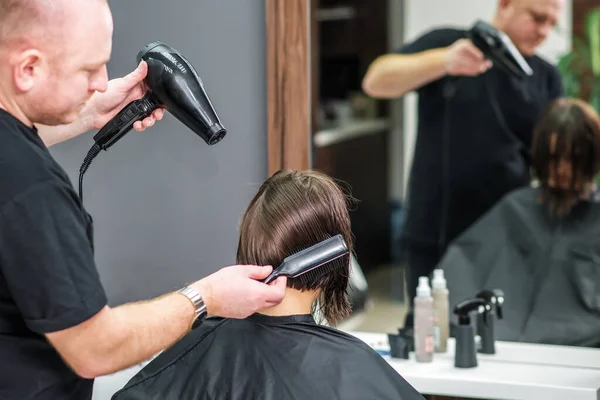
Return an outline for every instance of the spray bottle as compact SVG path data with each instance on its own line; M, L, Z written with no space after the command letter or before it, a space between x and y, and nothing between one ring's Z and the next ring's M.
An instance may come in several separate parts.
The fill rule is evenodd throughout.
M440 269L436 269L433 273L432 287L434 327L434 335L435 353L445 353L447 350L447 344L449 333L449 312L448 291L444 275L444 271Z
M455 306L454 312L458 317L458 325L456 326L455 337L456 342L455 353L455 367L460 368L472 368L478 366L475 339L475 327L471 322L470 314L475 311L479 314L489 311L490 306L482 298L471 298L463 301Z
M420 277L417 289L417 295L414 300L414 305L415 309L414 314L414 337L416 362L432 362L434 350L434 335L433 312L433 298L431 295L431 290L428 277Z
M502 306L504 302L504 292L498 288L493 290L483 290L476 294L476 298L482 298L488 305L485 312L478 314L477 319L477 332L481 339L481 345L478 351L484 354L495 354L495 329L496 319L503 319Z

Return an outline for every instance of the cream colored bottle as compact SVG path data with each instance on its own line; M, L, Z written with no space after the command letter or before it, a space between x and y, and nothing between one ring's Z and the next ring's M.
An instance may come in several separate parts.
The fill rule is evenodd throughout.
M432 362L434 350L434 334L433 311L433 299L431 295L431 290L428 277L420 277L417 289L417 295L414 300L414 333L415 357L417 362Z
M433 274L432 285L433 308L434 326L434 335L435 353L445 353L447 350L447 344L449 333L449 303L448 296L449 292L446 285L446 281L444 275L444 271L440 269L436 269Z

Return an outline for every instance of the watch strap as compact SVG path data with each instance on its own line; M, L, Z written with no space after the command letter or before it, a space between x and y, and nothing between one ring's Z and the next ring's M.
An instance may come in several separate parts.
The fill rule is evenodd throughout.
M186 286L177 292L187 297L192 303L194 307L195 315L194 322L198 319L204 319L207 314L207 309L201 294L198 290L190 286Z

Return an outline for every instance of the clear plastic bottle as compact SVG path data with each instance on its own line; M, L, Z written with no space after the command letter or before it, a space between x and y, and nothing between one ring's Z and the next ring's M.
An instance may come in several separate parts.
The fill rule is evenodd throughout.
M433 273L432 286L433 307L434 327L434 335L435 353L445 353L447 350L447 344L449 333L449 305L448 296L449 292L447 288L446 281L444 275L444 271L440 269L436 269Z
M431 295L431 289L429 286L429 279L426 277L420 277L417 289L417 295L414 301L414 336L416 361L421 362L429 362L433 361L434 345L433 302L433 298Z

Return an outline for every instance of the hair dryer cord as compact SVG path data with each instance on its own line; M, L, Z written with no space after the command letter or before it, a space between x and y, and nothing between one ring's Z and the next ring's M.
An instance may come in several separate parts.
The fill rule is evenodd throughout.
M531 158L530 154L530 150L514 131L510 127L500 106L494 86L490 83L488 75L483 76L484 82L490 103L497 120L501 128L507 136L509 136L516 144L519 148L520 152L526 157L529 163ZM522 89L521 92L526 100L528 100L527 92Z
M79 181L79 193L80 201L83 202L83 188L82 190L83 182L83 177L85 173L89 167L92 161L101 151L101 147L96 143L90 148L80 168Z

